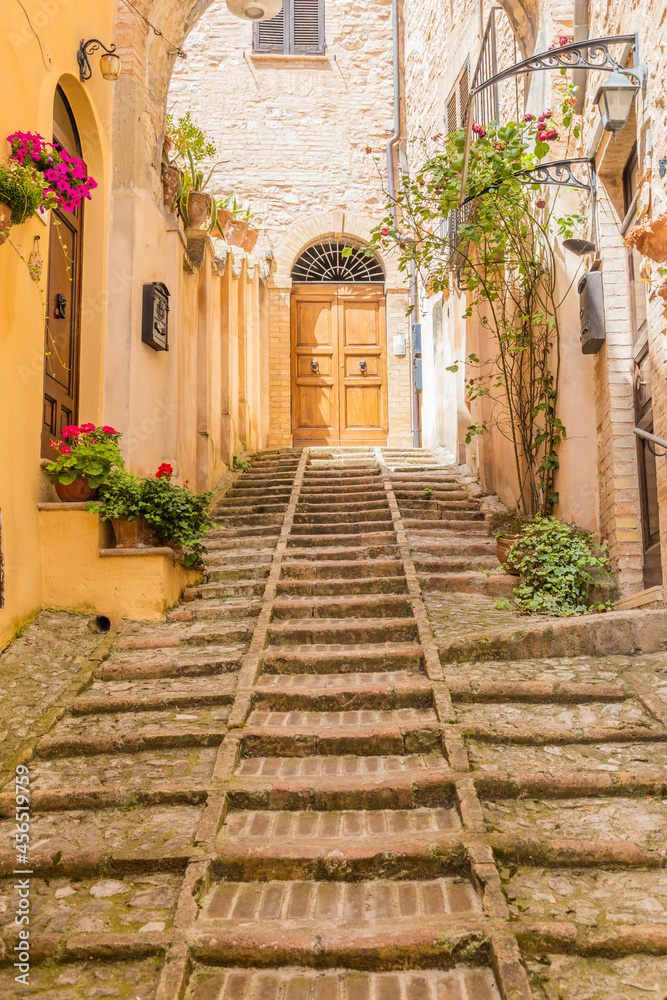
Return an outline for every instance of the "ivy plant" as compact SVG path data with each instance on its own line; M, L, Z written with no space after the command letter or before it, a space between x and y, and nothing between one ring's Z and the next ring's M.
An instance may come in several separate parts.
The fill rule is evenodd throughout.
M203 536L210 530L212 523L212 514L210 510L211 492L195 494L185 486L179 486L171 482L172 468L164 463L153 477L138 477L122 469L114 473L100 491L101 504L92 504L89 509L98 512L102 520L125 517L130 521L142 516L163 538L185 548L184 561L186 566L202 565L202 555L207 551L202 542Z
M519 121L493 122L483 127L475 123L462 209L459 205L465 156L466 130L462 127L446 135L420 136L412 141L416 169L411 177L406 176L383 221L375 228L369 250L397 248L401 271L418 270L423 286L437 293L455 281L467 297L465 317L476 312L493 348L489 358L472 353L447 368L453 372L466 365L466 392L469 401L486 400L483 416L467 428L466 443L485 433L492 413L496 429L510 439L523 514L550 513L559 499L555 484L559 445L567 432L558 415L558 392L561 360L554 236L571 236L581 217L555 214L556 197L549 208L536 184L527 183L523 172L539 165L555 140L567 147L580 130L573 118L573 87L562 84L556 110L546 109L539 117L528 113Z
M593 606L589 601L589 588L594 584L612 580L606 543L600 543L598 536L575 525L563 522L553 517L537 514L522 526L519 538L512 549L513 562L520 572L521 581L514 591L517 607L524 613L558 616L568 616L589 611L606 609L609 605Z

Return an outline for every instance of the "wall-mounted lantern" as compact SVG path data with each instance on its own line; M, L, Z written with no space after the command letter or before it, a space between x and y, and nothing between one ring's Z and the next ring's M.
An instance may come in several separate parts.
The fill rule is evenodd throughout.
M116 46L113 44L108 48L96 38L86 41L82 38L77 55L80 75L80 79L83 83L92 77L92 70L89 59L89 55L102 48L103 53L100 59L100 70L103 78L111 82L115 81L119 76L121 68L121 59L116 53Z
M634 83L623 73L615 71L608 78L598 89L593 103L597 105L601 116L603 128L614 133L622 130L627 123L636 94L639 89L638 85Z
M143 285L142 341L156 351L169 351L168 338L169 292L164 283L154 282Z

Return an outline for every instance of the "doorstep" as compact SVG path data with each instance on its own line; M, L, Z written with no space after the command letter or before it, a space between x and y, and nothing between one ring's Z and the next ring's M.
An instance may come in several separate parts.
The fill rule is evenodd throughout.
M663 590L662 586L655 586L620 600L614 603L614 610L629 610L641 608L663 608Z
M42 571L42 606L49 609L90 611L113 620L160 620L168 609L177 604L184 588L197 584L202 576L200 571L186 568L174 550L165 546L140 549L113 548L111 526L106 522L101 522L97 513L88 510L86 503L38 503L40 531Z

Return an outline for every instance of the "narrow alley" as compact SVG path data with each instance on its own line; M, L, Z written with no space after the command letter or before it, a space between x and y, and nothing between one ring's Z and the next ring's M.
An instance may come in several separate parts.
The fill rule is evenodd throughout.
M482 501L471 497L457 470L420 450L307 449L259 453L218 503L205 583L189 591L163 624L131 624L101 641L72 705L37 740L25 740L16 759L30 764L33 903L30 986L17 986L11 966L0 967L2 997L128 997L149 1000L551 1000L557 997L662 997L667 979L664 787L667 764L667 686L663 611L626 612L555 622L505 619L504 631L475 622L490 538ZM15 880L15 856L2 851L2 900L8 903ZM14 780L5 771L3 836L13 824ZM456 641L447 642L447 615L458 623ZM13 931L3 925L4 946L11 953Z

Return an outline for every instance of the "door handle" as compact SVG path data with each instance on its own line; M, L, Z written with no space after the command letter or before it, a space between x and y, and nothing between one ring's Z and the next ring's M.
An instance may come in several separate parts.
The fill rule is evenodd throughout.
M311 362L311 371L314 375L319 373L319 361L316 359L312 359Z
M359 366L361 373L366 373L367 371L367 361L363 359L362 358L359 362Z
M57 293L56 298L54 314L54 318L59 319L66 319L66 314L67 300L65 295L62 293Z

